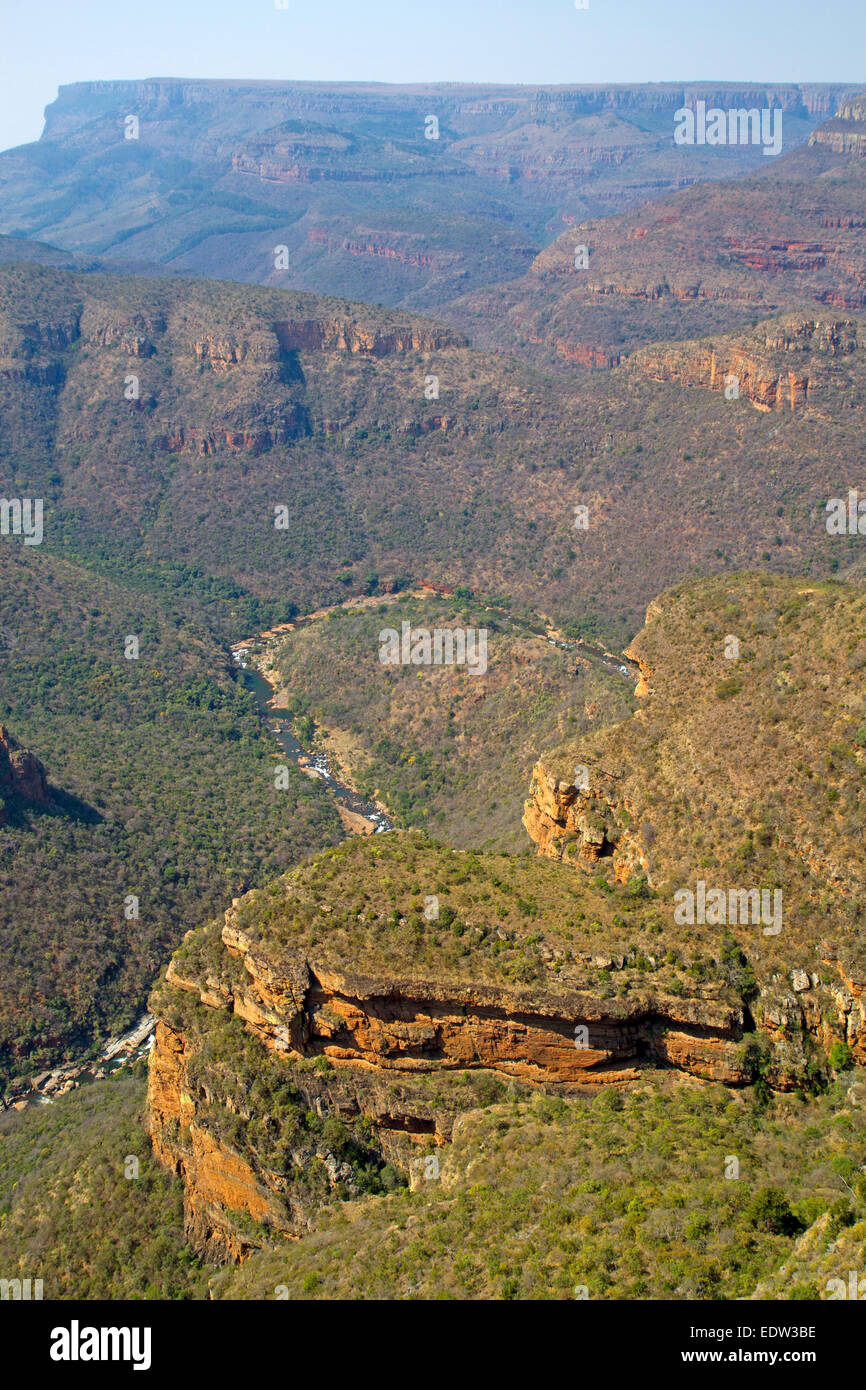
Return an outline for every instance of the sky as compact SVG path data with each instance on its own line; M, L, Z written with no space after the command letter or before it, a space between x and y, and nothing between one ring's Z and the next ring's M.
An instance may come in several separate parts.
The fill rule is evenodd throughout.
M690 0L588 0L588 9L578 9L574 0L139 0L0 0L0 149L34 140L41 134L44 107L54 99L59 85L79 81L160 76L409 82L460 81L537 84L718 80L730 81L866 83L866 7L861 0Z

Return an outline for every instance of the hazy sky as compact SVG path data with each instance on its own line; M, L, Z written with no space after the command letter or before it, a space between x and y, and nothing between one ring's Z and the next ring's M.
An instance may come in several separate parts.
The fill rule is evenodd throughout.
M588 10L576 10L574 0L284 0L224 0L0 0L0 149L35 139L41 132L43 108L54 98L58 85L79 80L160 76L406 81L442 80L539 84L689 80L836 81L866 85L866 5L860 0L641 0L589 0Z

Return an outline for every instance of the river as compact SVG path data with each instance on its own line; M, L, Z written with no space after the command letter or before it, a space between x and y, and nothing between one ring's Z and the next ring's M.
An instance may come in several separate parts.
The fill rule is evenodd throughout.
M254 696L262 720L276 737L287 759L306 774L318 776L339 809L348 814L343 818L349 828L366 833L387 831L393 828L385 813L373 802L366 799L334 776L327 754L323 751L305 752L292 731L293 715L274 705L275 688L258 667L249 663L249 650L265 642L271 643L294 629L324 617L342 605L335 605L331 608L323 608L241 643L232 643L232 661L241 674L244 685ZM641 673L633 660L607 651L595 644L581 639L569 639L555 629L549 619L543 619L548 643L563 650L574 651L604 668L610 673L633 684ZM431 592L415 590L408 594L392 594L354 599L345 606L361 609L386 603L393 605L405 598L431 598ZM535 629L528 629L524 635L538 637L543 635ZM497 612L496 605L486 605L489 612ZM362 817L366 826L352 819Z
M287 759L307 775L314 774L321 780L328 793L338 805L354 816L359 816L371 824L374 833L389 831L394 828L383 811L372 801L366 799L334 776L327 755L320 751L306 753L291 730L293 715L272 705L276 689L259 670L247 665L240 665L244 685L254 696L262 719L274 734Z

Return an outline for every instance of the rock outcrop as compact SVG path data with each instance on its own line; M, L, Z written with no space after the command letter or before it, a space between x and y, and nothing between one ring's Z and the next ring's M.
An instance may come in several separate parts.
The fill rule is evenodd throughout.
M858 97L842 103L834 117L817 128L810 136L809 144L826 147L835 153L860 157L866 156L866 97Z
M11 735L5 727L0 724L0 825L8 819L8 812L3 803L20 800L45 807L50 801L50 795L43 765L31 751L22 747Z
M501 878L512 860L493 855L472 890L488 891L517 919L527 906L532 916L519 927L489 928L476 911L459 921L443 903L442 923L412 924L412 878L432 879L448 872L448 854L413 834L387 836L354 841L260 892L238 900L222 922L188 934L152 1001L159 1020L150 1068L149 1109L155 1153L186 1182L188 1231L197 1246L221 1257L241 1258L268 1236L302 1234L310 1218L311 1204L357 1189L358 1175L333 1123L365 1133L369 1163L388 1163L411 1177L415 1154L448 1144L456 1118L486 1093L552 1091L567 1095L634 1082L649 1069L664 1067L737 1086L751 1079L744 1000L717 980L684 992L663 964L634 944L644 936L639 918L612 930L602 951L592 939L599 923L563 923L563 909L577 902L568 870L524 861L521 882L510 889ZM381 884L400 884L390 922L380 910L359 916L346 904L371 869ZM589 912L610 915L602 898L587 887ZM451 940L472 940L475 949L451 952ZM542 905L538 896L546 885L553 895ZM420 957L417 931L429 937Z
M542 855L559 862L576 863L591 867L608 858L612 864L617 881L625 882L633 872L648 869L648 862L634 838L626 828L626 823L631 823L632 815L621 793L622 774L581 767L575 781L553 776L541 761L534 769L528 798L524 807L523 823Z
M728 400L746 400L760 411L819 411L826 406L828 391L844 386L843 359L866 346L864 327L855 320L795 316L762 326L762 330L739 339L733 336L717 341L695 341L639 350L629 360L629 367L657 381L676 381L683 385L723 392Z
M725 1062L725 1044L741 1037L742 1020L733 1009L670 999L653 1014L643 1002L623 1009L582 994L554 990L534 992L422 978L374 977L320 964L303 954L282 953L278 964L258 951L228 913L221 939L228 953L243 964L244 976L228 997L221 993L219 1007L229 1007L268 1048L293 1051L303 1056L324 1056L336 1067L344 1064L405 1073L489 1069L528 1083L570 1086L634 1079L638 1058L691 1057L695 1071L713 1075L720 1069L726 1080L743 1079L732 1053ZM181 978L175 965L167 976L169 984L198 991L203 1003L217 1003L213 991ZM575 1048L575 1028L586 1025L591 1045ZM671 1043L669 1031L681 1035Z
M824 1058L839 1041L859 1059L866 1048L865 969L856 928L864 886L862 861L837 805L854 806L861 773L858 726L866 713L862 692L853 692L850 671L858 668L863 599L858 589L839 595L781 581L728 579L683 586L650 605L645 626L628 651L641 668L641 707L625 722L544 755L534 770L523 822L540 855L587 872L608 866L611 880L625 884L645 880L666 902L667 940L680 940L692 930L715 942L723 928L735 937L755 975L750 1015L772 1051L769 1072L778 1086L791 1086L804 1058L797 1039L810 1038ZM825 774L833 784L812 789L810 776L799 786L798 769L805 747L813 758L832 748ZM699 882L723 896L723 915L696 914L694 893ZM739 894L744 882L766 892L766 916L739 908ZM786 662L798 673L798 684L783 708L777 701L790 689L776 662L783 641ZM836 691L825 706L812 700L820 666L822 691ZM828 634L839 629L851 644L849 657ZM834 903L830 931L815 904ZM770 881L777 895L778 917L769 918ZM681 894L691 895L690 918L676 906Z

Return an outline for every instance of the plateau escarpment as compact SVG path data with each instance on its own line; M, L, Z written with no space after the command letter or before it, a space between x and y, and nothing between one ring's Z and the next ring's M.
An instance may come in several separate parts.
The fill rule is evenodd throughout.
M107 424L142 422L152 448L163 453L188 451L203 456L219 451L258 453L312 434L304 376L297 359L298 351L380 360L466 346L459 332L421 320L397 324L375 309L298 295L240 293L225 286L222 316L214 289L191 286L180 300L166 282L130 281L120 292L110 277L78 277L34 267L6 267L0 323L0 377L25 389L45 388L41 405L59 413L56 447L70 449L93 441Z
M795 147L854 93L845 85L663 84L624 86L517 87L430 83L411 86L153 79L65 85L48 109L41 141L0 154L5 233L34 234L80 256L107 255L166 265L186 273L267 283L431 311L480 286L521 275L550 237L576 217L606 215L649 201L697 179L714 179L762 164L761 152L748 144L727 150L681 149L671 140L676 109L699 100L737 107L772 106L783 112L785 149ZM274 246L286 249L285 263L275 268Z

